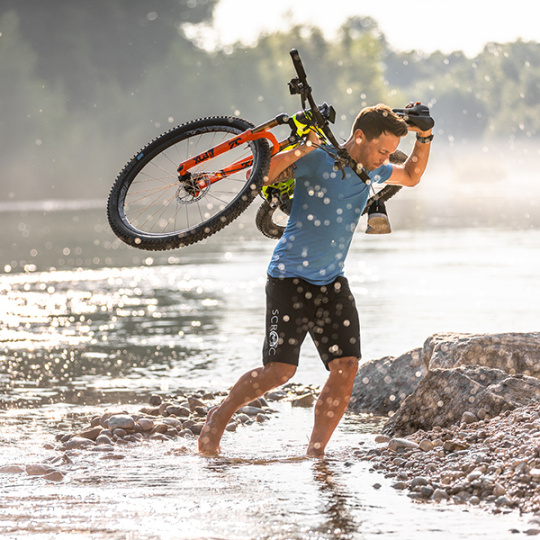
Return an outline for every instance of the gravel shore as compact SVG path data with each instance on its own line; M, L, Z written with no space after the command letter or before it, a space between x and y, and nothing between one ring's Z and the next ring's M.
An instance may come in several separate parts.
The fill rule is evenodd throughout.
M475 418L464 418L460 424L446 428L436 428L428 432L419 431L404 438L392 438L382 435L375 437L381 447L355 451L357 458L372 462L372 470L384 473L387 478L395 478L393 488L408 490L410 497L416 500L478 505L495 513L505 513L516 511L530 516L532 528L526 532L530 535L540 534L540 405L530 405L506 412L495 418L479 421Z

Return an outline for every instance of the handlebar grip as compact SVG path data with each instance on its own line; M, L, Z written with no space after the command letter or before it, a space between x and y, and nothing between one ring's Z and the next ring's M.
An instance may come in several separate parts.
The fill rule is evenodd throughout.
M298 75L303 81L307 81L307 76L303 67L303 65L299 55L298 50L294 49L293 48L290 52L294 67Z

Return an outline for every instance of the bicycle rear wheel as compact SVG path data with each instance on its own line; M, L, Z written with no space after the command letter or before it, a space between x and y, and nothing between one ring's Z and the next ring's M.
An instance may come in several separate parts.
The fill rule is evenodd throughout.
M198 164L190 170L192 175L205 174L220 171L229 165L252 157L253 163L250 170L241 170L231 173L212 184L196 190L179 181L177 168L180 163L205 151L253 127L251 123L235 117L212 117L194 121L175 128L157 138L145 147L125 166L112 187L108 201L108 219L113 232L124 242L134 247L147 250L167 250L189 245L204 239L225 227L240 215L249 205L259 192L270 163L270 150L266 139L259 139L229 150L223 154Z

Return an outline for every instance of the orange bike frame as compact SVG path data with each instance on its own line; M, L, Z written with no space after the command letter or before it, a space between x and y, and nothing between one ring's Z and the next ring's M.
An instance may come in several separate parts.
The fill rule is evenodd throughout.
M286 146L290 144L288 140L279 143L274 135L269 130L278 125L287 122L287 115L281 115L274 119L258 126L252 129L247 130L235 137L223 142L216 146L207 150L206 151L183 162L179 165L177 171L180 177L189 173L190 169L208 160L216 157L245 143L259 139L265 138L269 140L272 146L271 151L271 156L274 156ZM205 175L205 180L197 183L199 188L203 189L223 178L237 172L251 167L254 159L251 157L232 164L223 169Z

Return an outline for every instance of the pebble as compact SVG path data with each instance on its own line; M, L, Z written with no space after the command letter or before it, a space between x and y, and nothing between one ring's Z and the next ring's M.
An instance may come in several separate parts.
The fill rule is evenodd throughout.
M478 419L476 415L470 412L465 411L467 412L464 412L461 418L461 422L465 423L466 424L470 424L478 422Z
M48 481L59 482L63 480L64 479L64 475L62 472L58 471L52 471L46 474L42 478Z
M80 437L78 436L74 436L63 443L64 448L71 450L76 449L87 448L95 445L95 442L89 439Z
M263 409L257 407L249 406L245 406L240 409L239 409L238 413L243 414L250 416L255 416L259 414L263 414L264 413Z
M15 474L20 473L25 471L25 468L19 465L7 465L0 467L0 473Z
M120 429L128 431L129 430L133 430L135 427L135 422L131 415L124 414L114 415L109 418L107 423L107 427L114 433L114 429Z
M112 444L112 440L106 435L102 434L97 437L95 442L96 442L97 445L108 445Z
M388 449L396 453L401 450L408 449L414 449L419 448L419 444L415 442L408 439L402 438L392 438L388 443Z
M315 402L315 398L313 394L311 393L307 393L305 394L300 396L292 401L292 405L298 407L304 407L308 408L312 406Z
M420 449L425 452L428 452L434 449L435 447L434 443L427 439L423 439L425 440L420 441L419 446Z
M32 476L42 476L50 473L56 471L52 468L41 464L32 464L27 466L25 470L26 470L27 475Z

